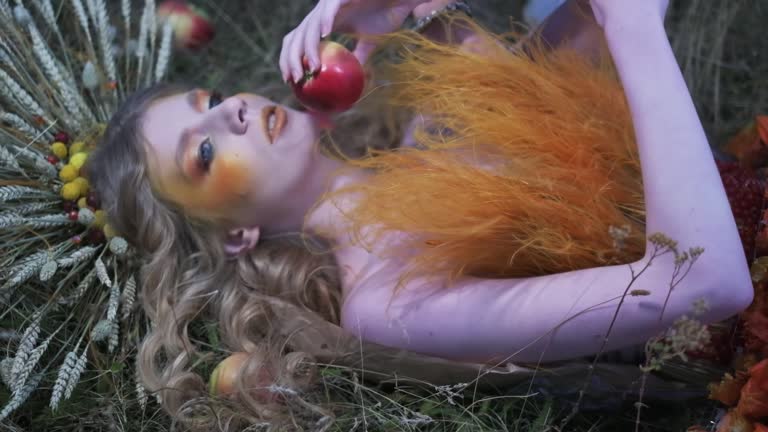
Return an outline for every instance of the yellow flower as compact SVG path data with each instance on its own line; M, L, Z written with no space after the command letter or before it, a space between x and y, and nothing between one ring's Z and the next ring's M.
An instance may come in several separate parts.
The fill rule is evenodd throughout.
M73 143L70 146L69 150L72 155L82 152L85 150L85 143L82 141L77 141Z
M63 199L70 201L78 199L80 195L80 186L74 182L70 182L63 185L60 192Z
M88 180L83 177L78 177L72 181L75 183L80 187L80 197L85 196L88 192L89 188L89 184Z
M106 212L103 210L96 210L94 213L94 220L92 224L93 227L99 228L103 228L106 224Z
M78 170L82 168L86 161L88 156L88 152L80 152L78 153L72 154L72 155L69 160L69 164L75 166Z
M87 203L87 199L85 197L81 197L77 202L78 208L82 209L88 207Z
M71 182L77 178L78 176L79 169L69 164L67 164L61 168L59 173L59 177L62 181L67 182Z
M68 151L66 145L62 142L56 141L58 142L54 142L51 146L51 150L54 155L60 159L63 159L67 157Z
M115 230L109 223L105 224L103 228L103 232L106 238L109 239L113 238L113 237L117 236L117 232Z

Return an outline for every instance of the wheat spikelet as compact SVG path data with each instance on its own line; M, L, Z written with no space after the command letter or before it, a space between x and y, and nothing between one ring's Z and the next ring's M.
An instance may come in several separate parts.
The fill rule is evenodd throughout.
M112 288L112 282L109 276L105 265L101 258L97 258L95 264L96 274L100 282L106 286Z
M87 364L87 355L88 345L83 350L81 354L76 363L74 368L70 374L64 393L64 400L69 399L80 378L80 376L84 369Z
M111 335L112 331L113 324L109 320L103 319L96 324L91 331L90 335L93 342L100 342L105 340Z
M119 283L113 283L110 290L110 296L108 304L107 321L114 322L116 318L119 305L120 293Z
M8 201L15 200L21 198L35 198L41 196L41 190L33 188L24 186L5 186L0 188L0 204Z
M54 333L44 340L45 341L30 352L26 360L23 368L18 375L13 376L14 381L13 384L15 389L22 389L26 383L29 376L39 362L40 359L46 350L56 333Z
M60 300L59 303L60 304L68 305L77 302L85 293L91 286L96 278L96 271L94 267L82 280L78 285L72 294Z
M38 229L43 228L47 228L73 224L74 222L68 218L67 214L52 214L40 216L30 217L23 219L23 224L29 227Z
M135 391L136 389L137 400L142 410L146 409L147 399L147 393L145 388L141 382L141 380L138 374L138 370L136 370L135 377L136 386Z
M41 136L45 136L50 139L53 136L48 132L42 132L32 126L19 116L12 113L4 112L0 114L0 121L8 124L12 128L24 134L29 140L34 140Z
M49 201L47 202L35 202L21 205L14 207L14 212L21 214L33 213L34 212L51 208L60 204L60 201Z
M40 12L47 24L52 28L58 30L58 27L56 21L55 13L50 0L37 0L34 4Z
M35 167L42 176L49 178L55 178L58 174L56 167L50 163L41 155L37 152L24 147L15 147L18 156L22 156L28 160L32 161ZM38 193L45 193L41 190L38 190Z
M119 321L112 322L112 326L108 341L108 352L113 353L119 344Z
M139 25L139 34L137 44L136 56L138 60L136 75L138 79L141 76L144 59L146 56L147 43L149 30L149 4L147 1L142 13Z
M59 266L64 267L71 267L81 263L90 259L98 252L99 248L94 246L84 246L79 249L75 251L68 257L59 259L58 262Z
M110 81L117 81L117 75L115 58L108 27L109 21L105 1L103 0L97 0L97 2L94 6L95 10L94 12L95 16L94 22L98 30L98 35L102 52L102 59L107 76Z
M150 58L156 54L156 42L157 32L158 28L156 18L156 9L155 0L146 0L146 4L149 34L148 33L150 52ZM151 78L151 70L148 70L147 73L147 77L148 83ZM148 67L151 69L151 62L152 61L148 62Z
M35 315L31 324L25 329L15 355L11 371L11 388L14 393L18 392L22 387L29 373L24 376L24 381L18 378L23 375L30 356L37 342L40 330L40 324L43 314L39 310Z
M24 90L8 73L1 69L0 70L0 92L8 99L19 104L22 109L30 114L41 118L50 123L50 120L47 118L43 109L34 99L31 95Z
M11 154L7 148L3 145L0 145L0 166L12 167L11 168L18 171L22 171L22 170L15 156Z
M122 320L126 320L130 315L136 296L136 284L135 279L133 274L131 274L128 279L125 285L123 292L123 297L121 310L121 314Z
M36 273L48 259L48 251L42 251L34 254L12 268L9 272L11 276L0 289L0 292L16 287L26 281Z
M49 260L42 266L39 272L39 277L40 281L45 282L51 279L55 274L58 269L58 263L54 260Z
M7 0L1 0L0 3L0 15L1 15L6 19L10 19L12 16L12 11L9 4L8 4Z
M131 4L130 0L121 0L121 12L122 16L125 26L126 30L125 34L128 35L130 34L131 12Z
M32 47L35 54L49 79L50 79L58 90L65 108L73 118L68 119L68 123L75 129L80 129L84 118L81 106L78 100L79 92L75 89L71 87L60 70L38 30L35 25L29 25L28 28L32 41Z
M171 49L171 45L173 34L173 29L170 20L167 20L163 26L160 46L155 69L155 82L160 82L165 74L170 59Z
M12 58L7 48L3 47L0 47L0 64L5 65L14 72L19 73ZM4 42L1 43L4 45Z
M67 385L74 371L77 364L78 358L79 342L76 347L66 355L62 365L59 370L56 381L54 385L49 405L54 412L57 409Z
M0 229L2 229L19 226L23 223L23 218L17 214L10 212L6 212L0 215Z
M16 409L23 404L30 395L38 386L43 376L43 372L42 372L35 375L30 379L27 382L19 391L13 393L11 398L0 413L0 421L2 421Z
M87 16L81 0L71 0L75 13L82 28L86 36L86 38L90 46L92 47L93 41L90 32L90 28Z
M11 372L14 360L12 357L5 357L0 363L0 378L7 388L11 389L12 376Z

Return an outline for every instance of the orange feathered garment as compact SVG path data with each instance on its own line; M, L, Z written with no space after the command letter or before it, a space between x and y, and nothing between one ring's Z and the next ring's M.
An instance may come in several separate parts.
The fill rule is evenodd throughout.
M386 251L397 255L416 251L403 278L426 274L469 275L488 277L526 277L639 260L645 250L644 209L640 167L629 109L616 74L608 61L598 66L578 54L564 50L550 51L529 44L525 53L505 48L496 37L481 31L486 52L481 54L434 43L409 33L393 36L402 49L401 59L392 66L391 102L430 119L430 131L420 130L415 137L423 149L408 148L376 153L365 159L348 161L353 167L374 170L370 180L339 191L359 193L360 203L348 213L354 233L366 232L365 248L391 230L418 234ZM631 228L620 249L610 227Z

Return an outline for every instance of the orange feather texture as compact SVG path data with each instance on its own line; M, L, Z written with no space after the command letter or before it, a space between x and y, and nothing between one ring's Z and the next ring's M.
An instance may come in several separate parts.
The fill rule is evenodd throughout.
M420 147L377 152L361 160L348 160L351 166L372 171L370 179L338 191L331 200L352 192L361 199L347 214L354 237L364 248L382 244L382 235L395 231L416 234L385 248L383 255L408 256L409 268L401 281L416 276L445 274L452 278L464 275L488 277L528 277L612 264L625 263L641 258L645 250L645 217L640 166L629 109L616 74L608 60L597 65L574 52L562 50L549 51L539 44L529 43L524 52L475 27L481 38L484 49L462 50L452 46L435 43L410 32L391 36L402 47L400 60L391 65L390 102L429 120L415 135ZM631 228L620 249L610 231L611 227Z

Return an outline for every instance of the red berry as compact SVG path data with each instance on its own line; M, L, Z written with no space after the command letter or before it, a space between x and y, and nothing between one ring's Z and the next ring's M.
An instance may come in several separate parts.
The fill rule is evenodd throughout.
M62 131L60 131L55 134L54 139L55 141L62 142L65 144L69 144L69 140L70 140L69 136L66 132Z
M81 244L82 240L82 237L79 235L77 235L71 238L71 242L77 245Z
M57 164L59 161L59 160L56 156L52 155L48 155L46 158L47 161L53 165Z
M100 201L98 196L96 192L94 191L89 191L86 197L86 202L88 206L94 209L98 209L100 206Z
M78 207L76 201L63 201L62 206L64 212L69 213L73 211L77 211Z
M106 238L102 230L98 229L93 229L88 232L87 236L87 240L89 244L98 244L103 243L106 239Z
M68 212L68 218L73 221L77 221L78 219L79 212L77 210L73 210Z

